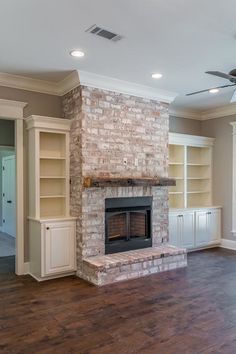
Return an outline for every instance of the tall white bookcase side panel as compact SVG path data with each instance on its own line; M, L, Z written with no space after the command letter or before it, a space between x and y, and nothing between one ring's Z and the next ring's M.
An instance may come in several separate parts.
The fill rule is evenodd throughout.
M212 147L214 142L214 138L211 138L174 133L169 133L169 176L176 179L176 186L170 188L169 192L170 208L185 208L204 207L212 205Z

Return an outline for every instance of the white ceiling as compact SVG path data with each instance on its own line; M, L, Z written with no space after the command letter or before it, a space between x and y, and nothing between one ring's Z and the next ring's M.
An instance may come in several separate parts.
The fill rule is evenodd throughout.
M104 0L96 1L88 0L2 0L1 4L0 17L0 71L15 74L55 81L61 80L72 70L77 69L171 91L180 94L175 103L175 107L203 110L228 103L233 89L227 89L214 96L207 93L192 97L184 97L185 93L227 83L226 80L203 74L207 70L218 70L227 72L236 67L236 0L228 0ZM114 43L84 32L93 23L125 36L120 42ZM83 50L87 54L80 60L70 57L69 51L77 48ZM156 81L151 78L151 72L163 72L163 79Z

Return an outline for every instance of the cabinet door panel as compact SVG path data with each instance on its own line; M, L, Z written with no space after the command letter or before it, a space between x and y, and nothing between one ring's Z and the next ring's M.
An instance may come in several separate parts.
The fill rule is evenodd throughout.
M220 241L221 233L221 214L220 210L213 210L208 214L208 218L209 236L209 242L215 242Z
M44 263L43 261L44 267L43 275L50 275L59 273L67 271L73 271L75 268L75 262L74 229L74 225L71 223L56 223L54 224L46 224L44 231Z
M175 246L179 247L180 245L180 237L179 233L180 233L179 223L179 219L178 214L170 214L169 217L169 244Z
M194 246L195 227L194 212L187 212L189 213L184 213L182 219L181 238L181 246L185 248L193 248Z
M209 233L208 220L208 216L206 211L197 211L196 214L196 245L197 247L207 245L209 242Z

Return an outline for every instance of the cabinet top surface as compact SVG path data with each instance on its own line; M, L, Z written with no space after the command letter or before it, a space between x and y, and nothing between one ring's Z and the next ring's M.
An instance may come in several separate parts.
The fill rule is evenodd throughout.
M54 217L53 219L53 217L49 218L43 218L37 219L33 217L28 217L28 220L34 221L39 223L43 223L58 222L70 221L74 221L78 218L74 217L70 217L70 216L68 217L62 217L58 218Z
M202 206L204 207L200 206L202 207L197 207L181 208L169 208L169 212L183 212L203 210L216 209L220 209L223 207L221 206Z

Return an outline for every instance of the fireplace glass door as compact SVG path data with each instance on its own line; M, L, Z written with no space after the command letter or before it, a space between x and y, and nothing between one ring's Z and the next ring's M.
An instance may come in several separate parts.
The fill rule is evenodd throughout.
M106 243L105 247L106 253L112 253L126 251L134 249L149 247L151 246L151 205L129 206L125 207L123 202L122 206L118 206L115 202L114 208L106 208ZM128 198L116 198L119 199L130 199Z

